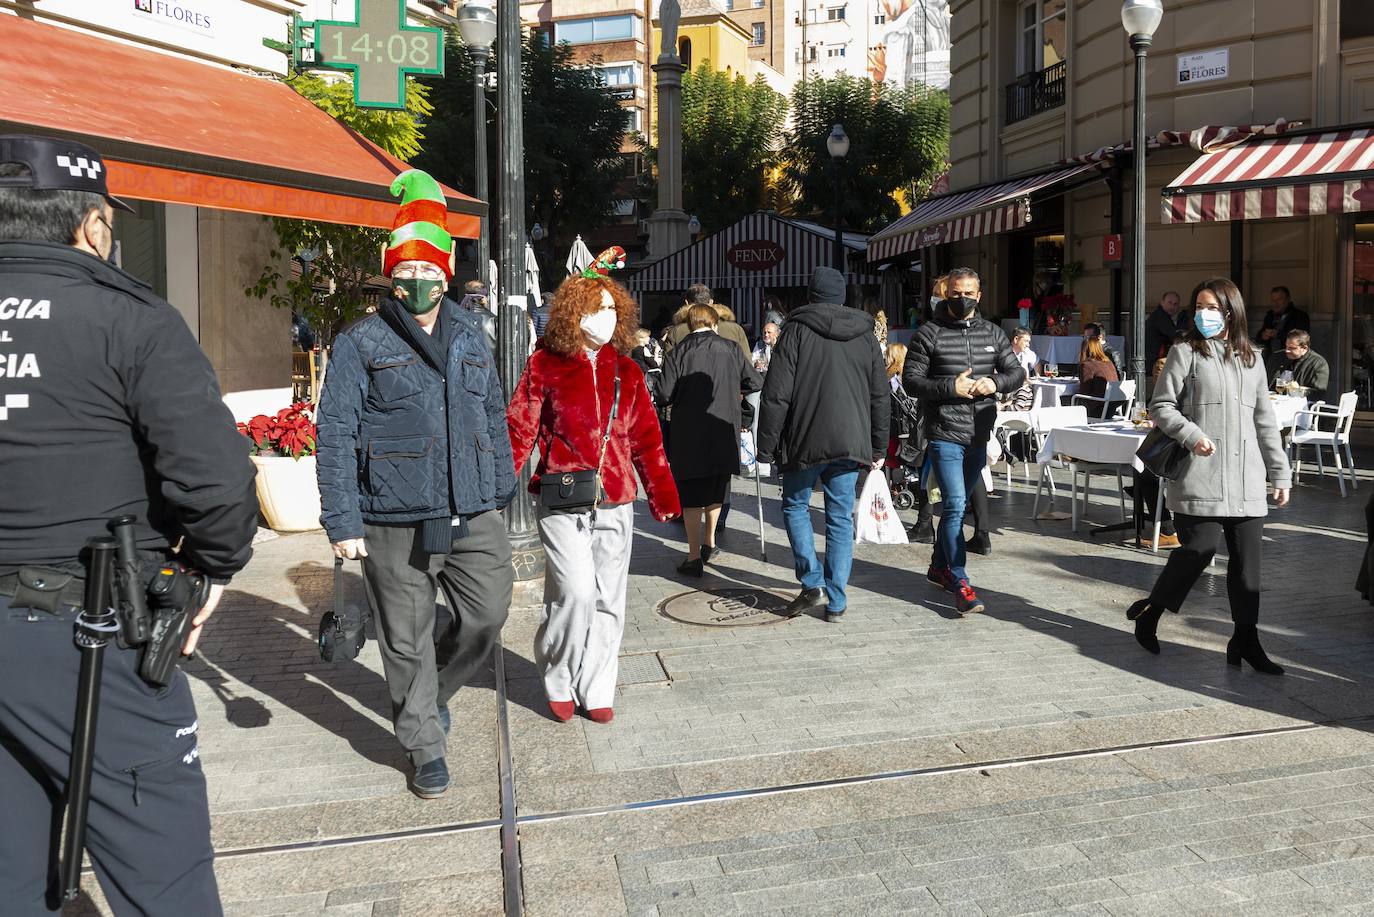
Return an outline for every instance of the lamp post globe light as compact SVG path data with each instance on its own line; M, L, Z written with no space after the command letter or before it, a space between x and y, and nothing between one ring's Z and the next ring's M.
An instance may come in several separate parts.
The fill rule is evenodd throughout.
M850 141L841 124L836 123L825 141L834 166L835 206L834 214L835 228L833 259L833 266L843 274L846 273L845 264L841 209L842 196L841 183L841 165L850 150Z
M691 215L688 225L688 231L690 236L694 238L696 236L703 230L699 218L695 215Z
M483 201L488 202L487 152L485 82L485 70L497 32L497 16L491 0L469 0L458 9L457 24L459 34L473 61L474 67L474 195ZM475 261L478 278L485 281L487 277L487 266L490 260L490 239L488 218L484 216L480 218Z
M1163 0L1122 0L1121 19L1135 57L1134 122L1132 150L1133 177L1132 248L1132 376L1135 382L1138 398L1143 398L1146 391L1146 360L1144 352L1146 293L1146 136L1146 58L1153 36L1163 17Z

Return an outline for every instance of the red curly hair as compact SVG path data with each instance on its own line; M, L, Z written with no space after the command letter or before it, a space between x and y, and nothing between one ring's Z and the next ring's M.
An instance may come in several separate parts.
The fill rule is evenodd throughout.
M542 340L543 346L565 356L572 356L586 349L586 341L580 326L581 319L602 310L602 291L609 291L614 301L617 313L616 329L610 342L620 354L627 354L636 346L635 333L639 324L639 307L625 288L614 281L604 277L592 278L578 276L568 278L558 288L550 304L550 316Z

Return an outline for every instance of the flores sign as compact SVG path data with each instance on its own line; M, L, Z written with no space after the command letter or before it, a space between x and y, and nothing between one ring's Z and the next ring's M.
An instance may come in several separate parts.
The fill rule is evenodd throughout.
M1229 49L1224 48L1185 55L1178 55L1177 61L1178 85L1227 79L1229 75Z
M769 240L750 240L735 244L726 251L726 261L732 266L741 270L760 271L772 268L780 264L785 259L786 251L780 244Z

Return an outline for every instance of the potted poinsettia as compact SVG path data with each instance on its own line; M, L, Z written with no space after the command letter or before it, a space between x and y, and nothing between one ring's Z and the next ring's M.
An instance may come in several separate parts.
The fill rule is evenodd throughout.
M262 414L238 424L238 428L250 441L251 458L257 468L256 490L262 511L269 527L278 531L305 531L319 528L321 509L316 473L316 426L314 420L314 406L307 402L298 402L271 415Z

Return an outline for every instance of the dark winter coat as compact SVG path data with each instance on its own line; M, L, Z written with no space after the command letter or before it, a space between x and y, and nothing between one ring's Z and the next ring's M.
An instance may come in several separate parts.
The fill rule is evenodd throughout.
M955 378L967 369L972 369L971 379L992 378L998 393L1008 394L1024 384L1026 375L1002 329L975 313L971 319L954 320L941 308L933 320L921 326L910 343L903 373L903 382L907 391L922 401L928 439L965 444L986 443L992 432L997 414L996 395L963 398L955 394Z
M334 341L318 412L318 476L322 506L322 524L332 542L363 536L363 523L400 524L453 514L469 515L506 506L516 488L506 421L505 400L491 350L479 324L455 302L445 298L438 321L449 324L447 370L443 378L406 343L378 312L354 324Z
M222 582L248 564L258 511L248 440L236 431L232 416L222 402L214 371L180 314L139 281L99 258L63 244L0 241L0 365L0 573L28 564L62 564L74 561L90 536L104 533L106 520L123 513L136 515L135 537L139 548L160 551L180 541L183 561Z
M709 331L691 334L670 352L665 360L660 391L661 403L672 407L668 455L675 479L681 481L727 474L739 474L739 432L752 424L752 408L739 397L762 389L763 379L735 343Z
M873 318L861 311L833 303L809 304L792 311L774 349L762 394L757 449L759 458L788 470L847 460L867 465L886 456L889 435L891 396L882 355L875 336Z

